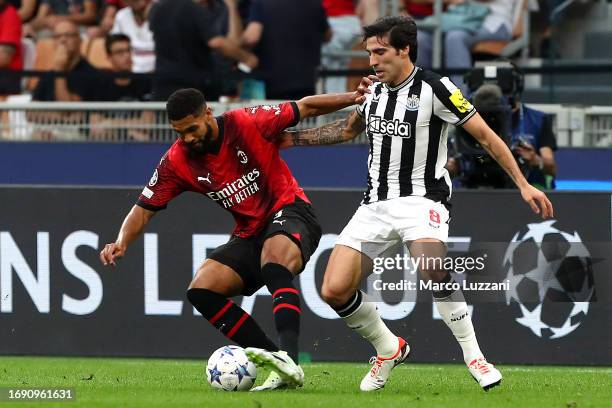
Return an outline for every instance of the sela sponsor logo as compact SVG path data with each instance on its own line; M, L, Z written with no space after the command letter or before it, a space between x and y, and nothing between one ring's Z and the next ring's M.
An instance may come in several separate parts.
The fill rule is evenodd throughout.
M240 203L259 191L259 187L256 181L261 174L259 170L256 168L232 182L226 184L224 188L220 190L206 193L208 197L214 201L220 201L224 208L228 209L236 204Z
M209 183L210 184L212 184L211 180L211 176L209 172L206 177L204 177L198 176L197 179L198 182L203 182L205 181Z
M409 96L406 105L406 110L410 111L414 111L418 110L420 102L418 95L414 95L414 94Z
M151 178L148 183L148 186L152 187L155 186L158 180L158 170L156 169L153 174Z
M402 121L398 119L390 120L385 119L379 116L371 116L368 121L368 131L371 133L385 134L391 136L396 136L406 138L410 138L412 135L411 128L411 124Z

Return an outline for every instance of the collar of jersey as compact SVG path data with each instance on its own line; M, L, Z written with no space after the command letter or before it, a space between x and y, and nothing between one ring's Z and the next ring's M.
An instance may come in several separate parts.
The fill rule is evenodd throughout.
M223 141L224 133L224 118L223 116L219 116L215 118L217 122L218 128L218 135L217 139L212 147L211 151L207 154L211 154L216 156L220 152Z
M390 91L396 91L404 87L411 82L414 78L419 68L415 66L414 66L412 71L408 78L395 87L390 87L387 83L383 85Z

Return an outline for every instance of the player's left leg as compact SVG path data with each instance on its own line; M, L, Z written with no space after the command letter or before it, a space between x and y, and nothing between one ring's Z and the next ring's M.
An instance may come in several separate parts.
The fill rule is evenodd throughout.
M301 252L297 245L284 235L279 234L267 239L264 244L262 251L262 277L273 299L273 313L275 325L279 336L281 352L271 352L267 350L251 348L246 350L247 354L252 361L258 365L271 367L273 371L263 385L253 390L257 391L296 386L301 386L303 382L303 371L298 365L298 345L301 309L299 293L293 283L293 278L302 268Z
M491 364L487 362L480 349L464 295L460 289L452 290L433 291L433 299L443 320L451 331L462 349L464 360L470 373L485 391L492 387L500 384L502 377L500 372ZM446 245L438 239L428 238L422 238L409 243L408 248L412 257L422 257L425 261L420 264L425 265L421 270L422 278L430 281L452 284L453 280L449 272L443 269L444 262L435 262L436 259L442 260L446 254Z
M279 335L280 347L287 354L274 353L264 350L247 349L247 353L256 363L271 366L285 383L299 386L303 385L303 373L298 364L298 346L301 308L299 292L293 283L294 277L302 271L306 263L317 246L321 235L321 229L309 204L298 201L277 212L264 233L261 255L261 277L273 298L273 313L275 325ZM274 389L279 381L265 381Z

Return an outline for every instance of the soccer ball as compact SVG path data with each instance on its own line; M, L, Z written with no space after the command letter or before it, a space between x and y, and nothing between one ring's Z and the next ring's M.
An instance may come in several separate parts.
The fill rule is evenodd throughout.
M206 368L206 377L208 381L213 388L229 391L246 391L250 390L254 383L256 378L257 372L256 366L247 358L243 348L233 345L228 345L217 349L211 356L208 361Z
M577 232L571 233L562 231L554 227L555 219L539 223L528 224L527 229L516 234L507 248L503 261L507 274L506 278L510 283L510 289L506 294L506 303L516 308L517 322L528 328L538 337L552 339L564 337L575 330L586 317L589 309L589 302L594 299L594 286L592 262L590 254Z

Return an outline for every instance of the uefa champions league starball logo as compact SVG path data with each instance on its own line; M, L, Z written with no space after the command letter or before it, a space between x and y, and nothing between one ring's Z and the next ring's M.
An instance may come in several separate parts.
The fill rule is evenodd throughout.
M549 220L539 223L529 224L525 230L516 233L506 250L503 262L504 270L508 271L506 278L510 283L510 290L506 292L506 304L516 309L517 316L516 322L528 328L538 337L552 339L564 337L574 331L586 317L589 310L589 302L594 298L593 273L591 255L579 236L578 232L570 233L562 231L554 227L556 220Z

